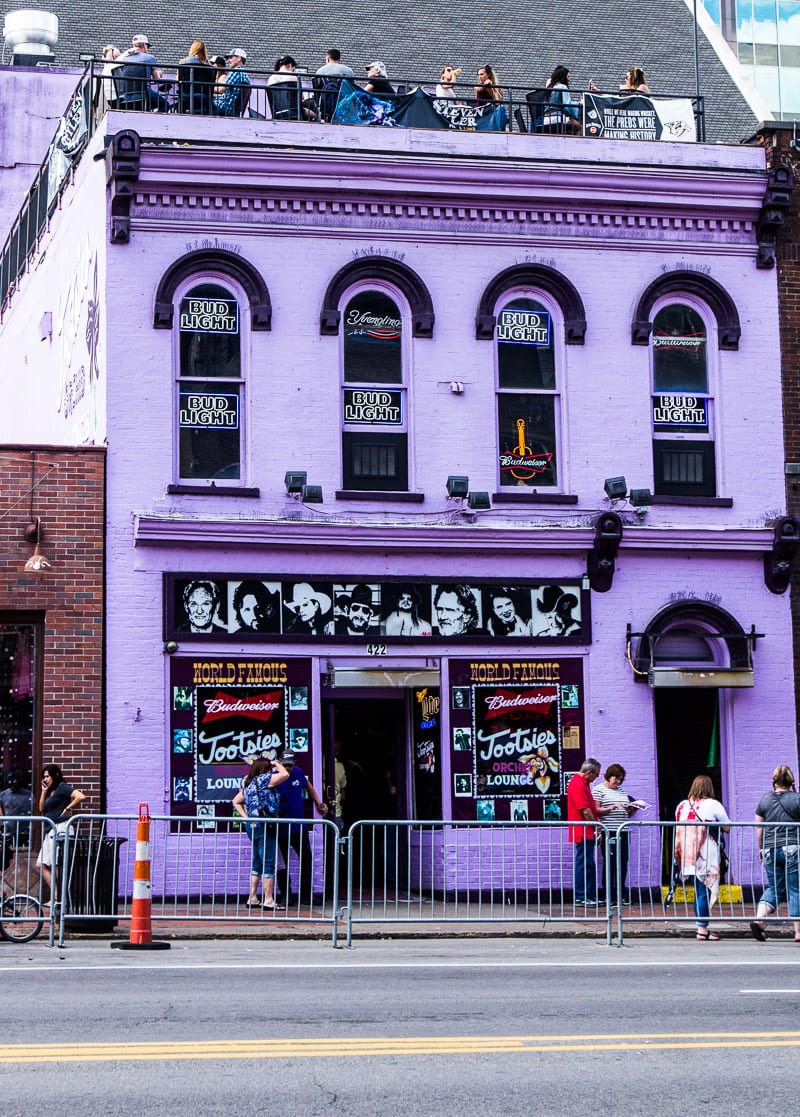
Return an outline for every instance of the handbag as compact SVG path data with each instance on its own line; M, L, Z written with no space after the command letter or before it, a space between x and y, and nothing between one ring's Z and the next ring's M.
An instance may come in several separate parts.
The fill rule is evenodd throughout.
M276 818L280 816L281 798L279 791L269 788L270 776L263 775L256 778L256 791L261 818Z

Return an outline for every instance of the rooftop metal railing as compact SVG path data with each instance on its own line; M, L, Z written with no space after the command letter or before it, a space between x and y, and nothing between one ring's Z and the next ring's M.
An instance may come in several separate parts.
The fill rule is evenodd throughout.
M163 75L158 81L105 73L102 60L89 60L0 253L0 316L37 248L97 124L107 111L155 112L215 118L306 122L319 125L344 124L504 132L623 139L704 139L704 98L679 94L649 94L626 103L627 94L592 91L571 91L568 104L562 91L504 84L497 88L500 100L482 99L475 84L457 82L438 97L436 81L402 78L391 82L394 93L365 93L366 80L357 82L302 73L280 75L247 67L248 84L237 85L235 95L221 83L226 74L206 67L165 64L158 68Z

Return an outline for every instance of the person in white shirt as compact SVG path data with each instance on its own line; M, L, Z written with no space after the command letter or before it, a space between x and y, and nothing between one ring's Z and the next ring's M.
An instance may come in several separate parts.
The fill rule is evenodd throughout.
M629 855L630 831L620 829L629 818L645 805L639 800L634 800L621 788L626 776L626 770L619 764L610 764L605 772L603 782L595 785L592 790L600 820L610 832L605 853L608 863L612 901L614 905L630 905L630 899L626 884ZM617 866L619 862L619 877L617 877Z

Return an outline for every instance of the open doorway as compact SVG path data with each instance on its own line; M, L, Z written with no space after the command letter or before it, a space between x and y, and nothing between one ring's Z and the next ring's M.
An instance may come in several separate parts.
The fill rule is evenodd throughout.
M395 697L375 697L367 690L363 697L336 698L325 701L323 721L326 732L324 755L324 773L326 796L331 803L334 799L334 747L344 768L346 783L342 797L342 820L346 831L354 823L363 819L395 819L408 817L408 770L407 721L405 693L400 689Z
M717 689L689 688L654 689L658 774L659 816L661 820L674 820L676 805L685 798L693 779L699 775L709 774L714 784L716 798L721 799L722 790L720 756L719 725L719 693Z

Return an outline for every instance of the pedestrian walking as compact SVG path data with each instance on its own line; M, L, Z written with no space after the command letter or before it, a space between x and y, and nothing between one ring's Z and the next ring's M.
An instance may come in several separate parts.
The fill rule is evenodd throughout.
M678 805L675 819L682 824L676 828L675 845L675 860L679 863L682 880L686 881L691 878L694 884L694 904L697 928L696 937L698 941L718 941L719 936L711 931L709 925L710 910L718 898L721 860L721 832L730 832L730 820L724 807L714 796L714 787L709 775L699 775L692 783L687 798Z
M762 920L775 914L781 902L788 902L789 918L794 921L794 941L800 943L800 866L799 862L800 838L800 796L795 789L794 773L787 765L778 765L772 775L772 791L763 796L757 806L755 816L759 853L767 878L767 885L758 903L755 921L750 923L751 934L758 941L763 942L767 939ZM765 823L787 823L785 826L764 826Z

